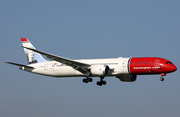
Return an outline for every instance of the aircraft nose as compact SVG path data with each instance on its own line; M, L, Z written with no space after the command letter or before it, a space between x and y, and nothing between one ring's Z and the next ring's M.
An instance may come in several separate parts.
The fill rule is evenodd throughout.
M177 69L178 68L174 65L173 64L172 71L176 71Z

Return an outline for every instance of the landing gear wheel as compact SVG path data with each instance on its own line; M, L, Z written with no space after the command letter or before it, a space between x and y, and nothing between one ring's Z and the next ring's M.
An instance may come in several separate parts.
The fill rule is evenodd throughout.
M88 82L92 82L94 80L91 78L87 78Z
M91 78L84 78L83 81L85 83L92 82L94 80Z
M102 82L98 81L97 84L98 86L102 86Z
M100 82L104 85L106 85L106 81L102 81Z
M160 81L164 81L164 77L163 79L161 76Z
M84 84L85 83L88 83L88 80L87 79L83 79Z
M99 86L106 85L106 81L98 81L97 84Z

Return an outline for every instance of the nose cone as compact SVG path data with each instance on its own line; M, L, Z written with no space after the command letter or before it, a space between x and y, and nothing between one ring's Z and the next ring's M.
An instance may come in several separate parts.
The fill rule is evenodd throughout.
M172 69L173 72L177 70L177 68L174 64L173 66Z

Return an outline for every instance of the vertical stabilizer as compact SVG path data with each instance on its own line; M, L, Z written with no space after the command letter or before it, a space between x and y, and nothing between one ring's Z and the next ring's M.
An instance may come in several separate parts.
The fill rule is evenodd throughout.
M38 53L32 51L25 48L24 49L27 59L28 63L30 64L34 63L45 62L46 60ZM34 49L36 48L31 44L29 40L25 38L21 38L22 44L23 46Z

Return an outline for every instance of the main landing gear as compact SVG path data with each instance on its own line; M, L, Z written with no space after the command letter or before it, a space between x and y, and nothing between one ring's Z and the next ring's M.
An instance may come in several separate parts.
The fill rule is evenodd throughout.
M100 82L99 80L96 84L99 86L106 85L106 81L102 80L104 79L104 77L100 77ZM84 84L85 83L92 82L94 80L91 78L87 77L83 79Z
M106 85L106 81L102 80L104 79L104 77L100 77L100 81L97 82L98 87L99 86Z
M85 83L92 82L94 80L91 78L87 78L89 77L83 79L84 84Z

